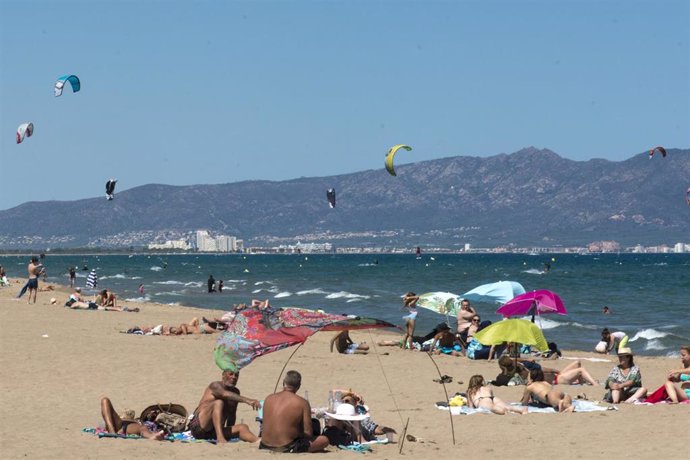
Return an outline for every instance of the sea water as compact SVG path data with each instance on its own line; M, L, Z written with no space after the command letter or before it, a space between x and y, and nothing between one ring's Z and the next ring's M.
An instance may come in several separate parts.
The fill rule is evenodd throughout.
M591 350L599 340L601 329L622 330L630 336L630 345L636 353L650 355L676 355L680 345L690 343L690 254L519 255L515 254L424 254L420 261L412 254L374 254L343 255L339 254L249 255L238 254L130 255L95 255L83 256L49 255L42 261L47 268L49 281L68 285L68 267L77 266L77 285L84 287L88 273L82 267L98 270L99 288L111 288L125 305L129 301L150 301L165 304L195 306L224 311L239 303L248 303L252 298L269 299L272 305L279 307L295 306L322 309L328 312L376 317L403 326L402 295L410 290L418 294L434 291L447 291L460 294L482 284L504 280L518 281L528 290L549 289L561 295L569 315L543 315L537 319L549 341L556 341L561 348ZM27 256L0 256L0 265L5 266L10 278L25 277ZM420 308L416 333L425 334L446 317ZM498 320L497 304L475 303L482 320ZM206 293L209 274L225 283L223 293ZM601 313L605 304L612 312L609 316ZM550 262L551 271L544 273L544 262ZM360 340L366 340L365 331L360 331ZM137 289L144 283L144 295Z

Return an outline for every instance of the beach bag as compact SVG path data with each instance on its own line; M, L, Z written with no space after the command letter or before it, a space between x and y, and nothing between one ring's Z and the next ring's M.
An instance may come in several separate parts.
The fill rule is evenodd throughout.
M143 421L152 421L161 429L168 433L180 433L186 430L188 412L183 406L178 404L169 403L167 404L157 404L146 407L139 418Z

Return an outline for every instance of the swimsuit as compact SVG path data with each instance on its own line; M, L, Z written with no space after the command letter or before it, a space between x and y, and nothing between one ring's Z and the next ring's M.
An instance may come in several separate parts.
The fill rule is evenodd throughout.
M126 435L127 435L127 429L130 424L135 424L138 422L134 421L127 421L123 420L122 422L122 426L120 430L121 434Z
M481 401L483 399L490 399L492 402L493 404L494 396L481 396L474 400L472 401L474 406L477 407L479 407L479 401Z
M558 384L558 379L559 373L557 372L555 373L554 374L553 383L551 384L556 385Z
M38 279L36 278L32 278L28 280L28 288L31 289L37 289L38 287Z
M193 437L197 439L210 440L216 440L216 435L215 430L212 426L210 430L205 430L201 427L199 418L196 411L195 411L192 419L189 423L188 427Z
M308 452L311 444L311 442L305 438L300 436L291 442L284 446L277 446L277 447L265 445L262 440L259 445L259 449L263 449L268 450L275 452L282 453L303 453Z
M414 308L410 308L409 314L402 317L407 321L410 320L414 321L416 318L418 314L417 310Z

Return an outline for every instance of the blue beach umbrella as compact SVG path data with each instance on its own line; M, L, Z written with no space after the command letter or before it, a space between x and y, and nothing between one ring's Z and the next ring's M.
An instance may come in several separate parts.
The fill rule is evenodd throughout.
M485 284L477 287L459 296L470 301L483 302L494 302L503 304L517 296L525 293L526 292L524 288L520 283L512 281L501 281L493 283Z

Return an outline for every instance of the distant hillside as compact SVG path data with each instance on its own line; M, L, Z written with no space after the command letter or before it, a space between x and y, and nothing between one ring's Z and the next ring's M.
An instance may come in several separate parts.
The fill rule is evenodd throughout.
M175 186L151 184L120 192L111 203L102 197L66 202L31 202L0 212L0 247L70 247L91 245L110 246L142 245L164 232L172 234L202 229L238 236L250 244L265 244L280 241L316 241L340 244L459 245L470 243L474 246L509 244L544 246L584 244L593 240L614 239L626 245L690 240L690 208L683 197L690 183L690 150L669 149L666 159L639 154L621 163L598 159L581 162L565 159L550 151L527 148L517 152L489 157L454 157L399 166L397 177L389 176L383 168L332 177L306 178L278 182L253 181L216 185ZM331 210L326 203L326 189L331 186L337 190L337 207Z

